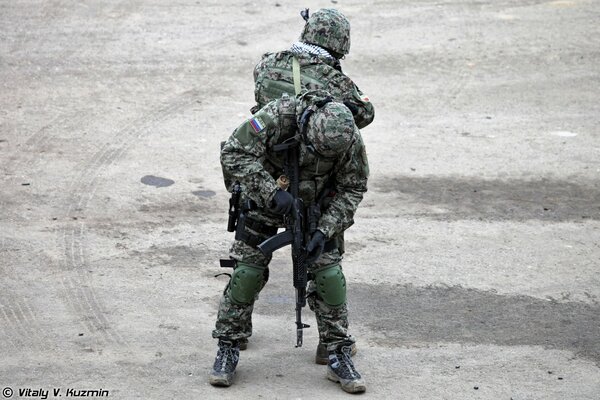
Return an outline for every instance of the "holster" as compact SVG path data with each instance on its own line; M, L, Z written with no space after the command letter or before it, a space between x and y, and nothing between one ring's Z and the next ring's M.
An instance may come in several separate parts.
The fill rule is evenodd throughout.
M266 239L276 234L278 228L253 219L247 215L247 212L241 212L238 220L235 239L244 242L249 246L255 248Z

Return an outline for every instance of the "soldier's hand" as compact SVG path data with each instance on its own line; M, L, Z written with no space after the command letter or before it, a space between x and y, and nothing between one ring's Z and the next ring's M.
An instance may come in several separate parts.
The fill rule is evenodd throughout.
M310 263L316 261L324 250L325 240L325 235L321 231L317 230L312 236L307 246L307 251L308 253L306 262Z
M293 196L289 192L279 189L278 189L275 194L272 201L272 208L274 212L284 215L289 213L291 209L293 200Z

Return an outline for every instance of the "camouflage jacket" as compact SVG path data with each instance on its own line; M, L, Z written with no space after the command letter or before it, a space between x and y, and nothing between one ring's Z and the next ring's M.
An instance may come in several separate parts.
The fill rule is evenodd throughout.
M233 132L221 149L221 163L226 180L235 180L240 182L245 197L254 201L259 207L258 214L272 223L281 222L281 218L269 212L269 206L277 188L276 179L283 174L284 152L273 152L273 146L296 134L295 121L295 99L286 96L269 103L237 128ZM347 153L336 159L322 159L307 150L306 146L301 142L299 149L300 182L299 195L307 205L316 200L329 182L335 182L333 189L335 194L328 206L322 212L318 227L328 239L339 234L353 224L353 216L367 189L368 163L364 146L359 130L355 129L354 141Z
M294 87L292 69L292 62L294 55L299 60L302 88L309 90L322 89L327 91L338 101L345 103L353 113L356 125L362 129L371 123L374 118L374 108L368 97L362 93L350 78L341 72L339 60L303 53L293 53L289 50L276 53L266 53L255 67L254 71L255 91L255 99L257 103L257 108L261 108L269 102L280 97L284 92L294 96Z

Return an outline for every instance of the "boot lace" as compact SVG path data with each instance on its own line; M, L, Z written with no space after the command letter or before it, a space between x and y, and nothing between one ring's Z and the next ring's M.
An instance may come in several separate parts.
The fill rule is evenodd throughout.
M330 362L331 366L339 377L352 380L359 379L362 377L355 368L352 361L351 356L351 346L343 346L340 350L336 351L330 358Z
M232 342L224 341L219 341L219 347L213 369L219 372L230 373L234 371L236 367L239 360L239 348L237 344Z

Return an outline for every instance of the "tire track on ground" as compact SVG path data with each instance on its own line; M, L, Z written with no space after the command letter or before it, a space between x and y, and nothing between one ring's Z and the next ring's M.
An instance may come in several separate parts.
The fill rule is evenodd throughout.
M26 347L32 347L44 350L50 349L50 342L47 330L41 325L29 299L17 296L15 291L10 288L8 278L7 280L4 289L0 295L0 308L2 312L0 315L0 324L3 328L3 331L15 348L22 349ZM21 275L12 265L15 260L20 260L22 252L26 254L34 254L35 248L31 245L23 242L13 243L10 248L6 246L6 239L3 238L0 250L0 255L10 261L5 262L0 270L0 276L14 279ZM24 260L24 264L30 260Z
M2 304L4 308L3 313L4 319L3 328L7 335L13 336L12 343L19 348L30 346L40 346L44 349L50 348L49 335L54 336L55 332L50 332L41 326L38 319L39 310L33 304L31 300L23 297L17 298L17 292L12 292ZM8 159L5 168L8 177L14 180L23 175L20 171L25 171L29 174L33 173L31 168L40 156L40 152L53 140L53 132L59 132L69 126L80 126L84 121L84 114L79 112L64 114L60 108L54 106L50 111L55 115L44 126L36 131L20 144L16 156ZM3 275L7 277L19 277L22 273L16 268L20 265L26 265L30 263L26 261L18 264L8 263L3 264ZM19 248L25 244L27 253L34 254L35 249L24 242L18 242L12 247ZM13 211L11 218L23 219L22 215ZM5 253L9 250L4 244L0 254ZM9 207L3 208L9 212Z
M69 309L77 315L84 316L79 323L89 332L100 331L106 341L124 342L117 333L110 331L110 326L102 310L101 302L90 284L90 277L86 272L87 261L85 252L87 227L85 222L78 222L74 228L69 220L82 214L94 197L100 181L102 171L125 153L132 144L147 133L151 126L188 103L192 103L197 92L192 90L158 112L132 122L116 134L116 142L105 146L97 152L79 177L68 190L69 200L66 213L67 223L57 234L57 246L65 258L59 263L63 270L75 272L70 276L64 276L58 288ZM39 150L47 146L52 142L53 132L85 124L90 114L83 112L71 112L61 115L65 109L55 107L50 116L49 122L24 141L20 155L11 166L12 171L18 172L33 164L39 154ZM94 53L84 52L50 60L50 67L68 67L87 72L89 79L97 76L98 66L111 67L115 65ZM32 20L27 21L27 25L32 25L41 18L55 23L68 13L70 2L55 1L47 4ZM37 66L39 62L27 64L16 58L11 65L4 69L5 73L21 76L26 73L32 81L40 81L49 78ZM21 300L27 303L13 305L16 312L3 310L6 322L25 324L35 322L35 311L26 299ZM27 41L27 47L37 44L26 36L27 28L15 30L14 39ZM239 37L240 32L248 33L243 26L235 30L226 30L225 38ZM217 39L209 38L205 44L222 42L223 37ZM124 3L120 2L111 8L117 9ZM261 32L261 27L255 27L252 32ZM13 345L23 344L17 341ZM172 63L166 59L162 62ZM23 326L18 329L29 329Z
M71 185L68 191L68 205L65 216L68 221L78 219L77 227L73 227L72 223L65 226L59 234L63 239L64 256L63 265L64 270L75 272L64 282L65 294L68 302L77 314L86 316L83 322L88 331L101 333L105 341L125 344L125 340L116 332L111 330L109 321L105 317L102 304L92 287L89 276L86 274L88 261L85 253L87 224L78 218L83 217L88 206L94 197L102 178L101 173L119 158L137 141L149 133L154 126L169 117L195 102L199 94L198 90L193 89L183 93L175 98L165 106L147 114L128 124L114 135L114 140L104 145L99 151L94 154L79 176Z
M53 133L61 131L71 126L76 127L80 127L86 122L86 115L82 112L78 111L66 113L63 108L57 107L53 107L50 111L52 114L49 122L28 137L19 147L19 151L20 157L12 159L10 163L6 167L8 174L16 175L26 167L31 167L40 156L39 154L53 139Z
M4 309L5 306L2 303L0 306L0 319L2 322L0 325L2 328L3 335L6 339L1 342L3 348L8 342L12 348L18 351L22 350L23 346L22 342L16 340L10 329L12 325L11 320L8 315Z

